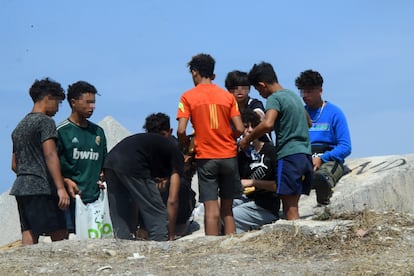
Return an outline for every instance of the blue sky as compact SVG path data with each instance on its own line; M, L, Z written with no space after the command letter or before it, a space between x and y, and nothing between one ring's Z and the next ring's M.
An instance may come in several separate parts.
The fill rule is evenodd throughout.
M27 91L35 79L50 77L61 83L64 88L75 81L84 80L94 84L102 96L97 98L97 107L91 120L98 122L109 114L132 132L141 132L144 118L152 112L164 112L171 116L173 129L176 129L175 115L180 94L193 86L186 64L197 53L210 53L216 60L216 84L223 86L226 73L235 69L248 71L254 63L265 61L272 63L282 86L297 91L293 81L305 69L318 70L324 77L324 99L339 105L346 114L350 128L353 147L351 158L396 154L414 153L413 133L414 129L410 120L414 118L412 82L413 76L414 50L414 2L409 0L394 1L378 0L316 1L298 0L286 1L266 0L257 2L244 0L213 1L104 1L0 0L0 94L2 98L0 112L0 193L10 188L15 178L10 168L12 148L10 135L15 126L33 106ZM57 123L66 118L70 112L67 102L63 102L55 119ZM253 88L250 96L261 98Z

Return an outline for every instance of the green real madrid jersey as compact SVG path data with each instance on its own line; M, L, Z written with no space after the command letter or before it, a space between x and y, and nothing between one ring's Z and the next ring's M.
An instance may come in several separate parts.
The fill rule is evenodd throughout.
M57 125L58 136L58 140L57 144L61 167L62 174L65 178L69 178L76 182L81 192L81 197L84 203L89 203L95 201L99 196L100 191L97 184L107 150L106 139L103 129L99 126L88 121L88 127L84 128L77 126L68 119Z

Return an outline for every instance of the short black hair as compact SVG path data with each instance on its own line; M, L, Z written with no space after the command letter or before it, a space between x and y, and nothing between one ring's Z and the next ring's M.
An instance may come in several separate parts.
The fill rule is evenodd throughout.
M59 99L64 100L65 98L65 94L63 89L61 86L61 84L49 78L44 78L46 79L39 80L35 80L30 89L29 88L29 93L34 103L35 103L43 99L45 96L50 95L58 98Z
M163 113L159 112L157 113L153 113L147 116L145 120L145 125L144 123L143 127L148 133L153 133L160 134L162 130L163 131L169 131L170 129L170 117Z
M67 95L67 99L69 103L70 107L71 105L71 99L78 99L80 98L82 94L88 93L97 94L97 91L95 87L91 84L85 81L78 81L68 86Z
M262 62L258 64L254 64L248 75L248 78L251 85L255 86L260 82L262 82L270 84L274 83L278 83L277 75L276 74L273 67L270 63L264 62Z
M225 86L227 90L231 90L238 86L250 86L250 84L247 73L241 71L235 70L228 73L226 78L225 81Z
M316 71L311 70L307 70L302 72L301 72L300 76L296 79L295 83L298 89L309 89L322 87L323 83L323 79L320 73Z
M201 77L213 79L214 77L214 73L215 61L211 56L207 54L202 53L192 57L191 61L188 62L187 66L189 67L190 71L194 70L198 72L199 73Z
M241 111L241 118L243 123L246 124L251 124L253 128L260 124L261 120L260 116L254 111L248 108L247 108Z

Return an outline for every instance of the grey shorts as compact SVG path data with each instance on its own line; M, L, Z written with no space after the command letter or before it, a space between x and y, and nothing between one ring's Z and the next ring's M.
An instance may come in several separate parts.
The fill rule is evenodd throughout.
M154 181L150 179L143 179L125 175L109 169L105 169L104 173L107 182L110 213L115 236L121 239L133 239L130 233L135 233L138 221L137 212L138 210L145 228L148 232L149 240L164 241L168 240L168 216L167 209L163 201Z
M199 188L199 201L203 202L211 200L217 200L219 196L222 199L233 199L241 196L242 190L238 168L237 157L232 158L218 159L201 159L197 160L197 169Z

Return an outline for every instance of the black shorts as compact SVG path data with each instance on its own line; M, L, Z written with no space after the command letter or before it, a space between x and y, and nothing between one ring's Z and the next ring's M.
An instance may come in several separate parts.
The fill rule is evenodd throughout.
M57 196L45 195L30 195L28 196L16 196L16 198L20 219L21 231L31 230L34 235L49 235L54 232L59 230L66 229L65 213L58 206L58 202L59 200Z

